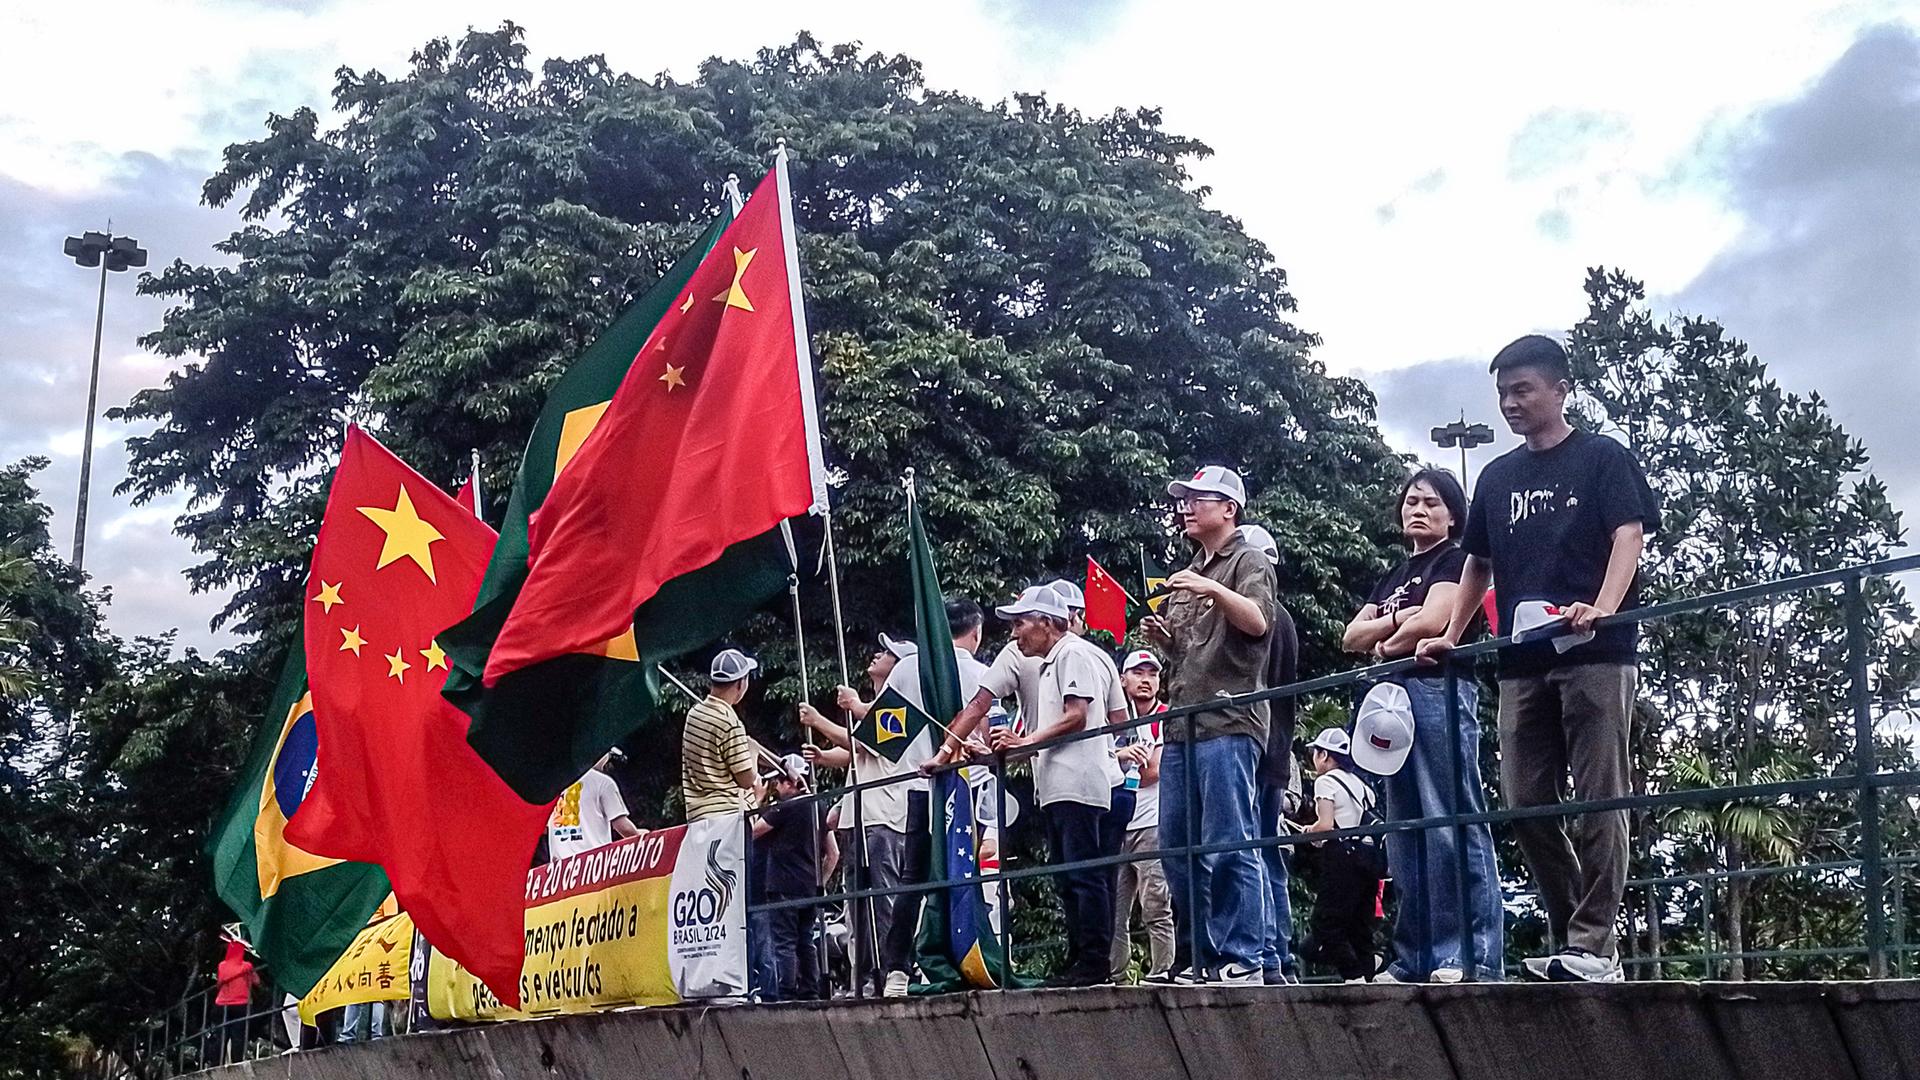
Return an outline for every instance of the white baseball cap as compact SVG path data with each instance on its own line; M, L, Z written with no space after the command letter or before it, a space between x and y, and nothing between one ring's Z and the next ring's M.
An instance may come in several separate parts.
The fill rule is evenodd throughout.
M1161 670L1163 666L1158 657L1149 650L1142 649L1129 654L1119 669L1123 671L1129 671L1142 666L1150 666L1157 670Z
M1265 527L1255 524L1237 526L1236 532L1245 544L1263 553L1272 564L1279 565L1279 551L1276 538Z
M1381 683L1370 690L1360 704L1355 720L1351 754L1356 764L1370 772L1384 776L1394 775L1403 767L1411 749L1414 732L1414 721L1408 694L1398 683Z
M1065 579L1057 579L1047 584L1053 591L1060 596L1064 604L1070 609L1085 610L1086 606L1084 595L1081 587Z
M733 683L745 678L751 673L759 668L757 661L747 656L738 649L726 649L717 654L712 660L709 673L712 681L718 683Z
M1175 498L1189 498L1196 495L1210 494L1226 497L1242 507L1246 504L1245 486L1240 476L1234 471L1223 466L1211 465L1200 468L1190 480L1170 482L1167 488L1168 494Z
M1336 726L1322 730L1309 745L1309 748L1315 748L1342 755L1349 754L1351 750L1351 744L1347 731Z
M878 639L883 648L898 660L904 660L917 655L917 645L909 640L895 639L884 633L880 633Z
M1003 620L1010 620L1023 615L1038 614L1065 620L1070 617L1069 610L1058 592L1046 585L1036 585L1026 588L1012 604L995 608L995 613Z
M1514 610L1512 636L1517 640L1539 640L1545 637L1544 633L1533 632L1564 625L1566 616L1563 607L1538 600L1524 600L1517 603ZM1552 638L1556 651L1562 653L1593 640L1595 632L1568 634Z

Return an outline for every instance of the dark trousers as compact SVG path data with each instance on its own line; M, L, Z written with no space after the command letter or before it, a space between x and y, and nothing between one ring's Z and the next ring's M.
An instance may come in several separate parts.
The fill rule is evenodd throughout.
M813 929L819 908L795 907L764 912L762 922L769 940L774 985L763 988L763 1000L776 1001L809 1000L818 997L819 981L816 944L813 939ZM795 896L769 895L769 903L801 898Z
M1102 981L1108 976L1108 952L1112 937L1113 905L1111 887L1114 875L1111 866L1062 872L1053 877L1061 901L1066 931L1066 976ZM1078 803L1059 802L1044 807L1049 845L1054 861L1066 863L1101 857L1106 809Z
M886 972L912 972L915 952L915 944L925 892L899 894L894 900L893 912L882 949L882 959ZM900 873L900 884L918 884L928 881L931 849L929 792L915 790L907 792L907 829L904 839L904 853Z
M1369 978L1375 969L1373 930L1378 880L1361 856L1339 841L1330 841L1313 850L1312 861L1318 872L1318 885L1310 923L1310 933L1301 953L1306 960L1333 968L1342 979Z

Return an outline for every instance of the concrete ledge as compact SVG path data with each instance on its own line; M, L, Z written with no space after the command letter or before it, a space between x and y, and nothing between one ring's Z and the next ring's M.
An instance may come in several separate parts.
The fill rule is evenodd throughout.
M1211 1080L1221 1077L1403 1078L1473 1080L1887 1080L1920 1076L1920 982L1867 983L1531 985L1122 988L970 994L886 1002L661 1008L472 1027L271 1058L208 1072L209 1080L609 1080L624 1077L701 1080L1021 1080L1125 1076Z

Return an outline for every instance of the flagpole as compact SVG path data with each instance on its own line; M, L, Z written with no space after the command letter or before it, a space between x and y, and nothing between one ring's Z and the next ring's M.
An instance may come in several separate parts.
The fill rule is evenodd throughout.
M474 517L484 519L484 504L481 474L481 462L480 451L473 447L470 451L470 482L472 486L474 498Z

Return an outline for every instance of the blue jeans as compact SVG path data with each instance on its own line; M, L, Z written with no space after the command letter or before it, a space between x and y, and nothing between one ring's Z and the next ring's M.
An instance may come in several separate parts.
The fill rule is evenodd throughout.
M1264 920L1265 934L1260 966L1271 982L1275 976L1297 973L1291 947L1293 925L1289 891L1289 875L1290 847L1273 846L1261 850L1267 885L1267 903ZM1281 835L1286 793L1284 786L1265 785L1261 788L1259 798L1259 825L1261 838L1272 838Z
M378 1039L388 1036L387 1006L385 1002L347 1004L342 1021L339 1039L340 1043L349 1043L366 1038ZM362 1018L368 1018L370 1034L365 1036L360 1034Z
M1388 860L1398 899L1392 938L1395 957L1388 969L1401 980L1424 981L1437 969L1465 970L1465 934L1471 932L1476 980L1499 981L1503 967L1504 914L1491 832L1485 823L1464 827L1467 913L1461 917L1458 882L1462 864L1457 832L1452 826L1391 834L1387 841ZM1404 680L1414 719L1414 744L1402 771L1385 779L1385 811L1392 820L1486 811L1479 762L1478 686L1469 677L1458 678L1457 722L1449 736L1445 676L1431 676ZM1461 790L1449 798L1456 740L1461 756Z
M1265 864L1254 849L1192 856L1196 876L1189 876L1189 856L1171 854L1162 859L1176 912L1177 942L1184 948L1199 928L1201 955L1190 959L1194 969L1231 964L1246 970L1260 970L1266 942L1268 896ZM1170 737L1162 752L1160 826L1163 848L1250 841L1258 834L1255 772L1262 748L1250 735L1227 735L1192 743L1193 806L1189 814L1187 745Z
M748 944L750 975L750 984L761 996L760 1000L770 1002L780 1000L780 983L774 936L774 912L751 912L748 917Z

